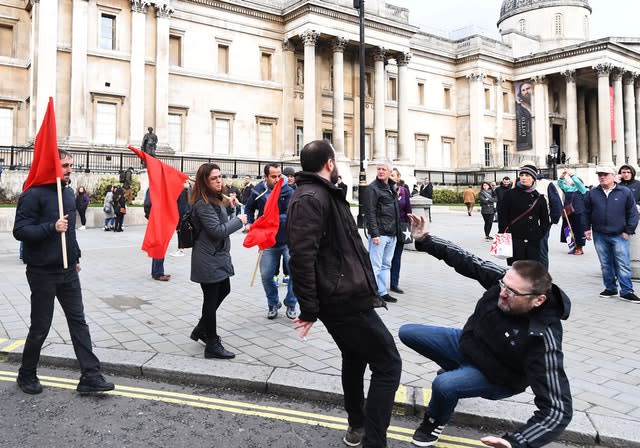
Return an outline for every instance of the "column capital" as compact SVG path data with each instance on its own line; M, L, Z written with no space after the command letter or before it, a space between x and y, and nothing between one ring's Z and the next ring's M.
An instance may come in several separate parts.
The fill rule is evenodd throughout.
M397 65L400 66L407 66L409 63L412 55L408 52L398 52L400 53L396 53L395 57Z
M466 76L469 80L483 82L486 77L486 74L482 72L472 72Z
M295 51L295 45L293 41L289 39L283 39L282 45L283 51Z
M636 79L640 76L640 73L636 72L629 72L631 71L624 73L623 80L623 84L627 85L631 85L635 83Z
M306 30L299 36L303 39L305 47L306 46L315 46L317 42L319 35L319 33L314 30Z
M566 70L561 72L561 73L565 78L567 83L575 83L576 79L575 80L576 70L574 69L570 69Z
M342 53L345 49L347 44L347 39L343 37L335 37L331 42L331 46L333 53L338 52Z
M612 75L612 79L613 81L617 81L621 80L625 72L625 70L623 68L619 67L614 67L611 73Z
M373 57L374 61L386 61L386 57L387 51L384 47L376 47L373 51Z
M159 18L169 18L175 11L174 9L170 7L168 3L162 3L156 2L154 5L156 9L156 17Z
M608 77L611 72L614 68L612 64L608 63L601 63L596 65L595 65L591 68L597 72L597 76L600 77Z
M147 13L148 7L150 5L150 1L146 0L130 0L131 6L131 11L133 12L145 14Z
M534 84L546 85L548 82L548 81L545 75L538 75L531 77L530 81Z
M495 77L496 83L496 85L500 86L506 81L506 77L504 74L500 73Z

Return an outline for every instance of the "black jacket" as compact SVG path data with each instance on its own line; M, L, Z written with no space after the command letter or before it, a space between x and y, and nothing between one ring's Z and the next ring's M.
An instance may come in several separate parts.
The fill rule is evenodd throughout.
M517 187L506 192L498 204L499 232L503 233L507 227L514 238L525 240L541 240L549 229L551 225L546 199L535 190L528 192L521 188ZM514 223L510 224L514 219L531 207L535 199L539 199L534 208L521 218Z
M32 187L20 195L17 208L13 231L14 238L24 243L24 249L23 258L29 270L48 273L59 273L64 272L63 263L61 236L55 229L55 223L59 218L59 214L56 184L50 184ZM75 229L76 219L76 211L74 194L71 188L62 188L63 213L68 216L68 229L65 233L67 251L68 269L74 269L80 258L81 252L77 242Z
M298 187L291 198L288 214L287 228L290 255L289 270L293 280L294 292L300 306L300 320L312 322L318 319L329 318L333 315L345 315L369 310L376 306L384 306L377 292L377 286L368 254L363 244L348 203L340 189L315 173L299 172L295 175Z
M538 409L525 425L504 436L515 447L536 448L549 443L560 435L572 418L572 399L568 380L564 371L562 345L563 332L561 322L568 318L571 305L568 297L559 287L553 285L546 302L525 315L508 315L501 311L497 305L500 289L497 282L505 275L505 268L477 257L448 241L429 236L421 241L416 241L416 248L444 261L462 275L478 281L486 290L463 328L460 343L460 352L493 383L505 387L515 394L523 391L529 385L535 396L535 403Z
M400 228L399 209L397 195L394 188L395 183L389 179L387 184L377 179L368 185L366 197L365 198L365 213L367 230L370 237L389 236L397 236L401 232Z
M619 169L618 174L620 174L623 168L629 169L632 174L632 178L628 181L620 180L619 184L626 187L630 189L633 194L634 198L636 204L640 205L640 181L635 178L636 172L634 168L630 165L624 164Z

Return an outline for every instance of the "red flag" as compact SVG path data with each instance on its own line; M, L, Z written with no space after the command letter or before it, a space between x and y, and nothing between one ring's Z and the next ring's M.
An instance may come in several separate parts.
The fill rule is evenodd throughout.
M56 126L53 100L50 96L45 116L35 140L33 161L27 178L23 186L23 192L33 186L57 183L55 178L63 178L62 170L58 152Z
M150 258L163 259L179 219L179 214L177 206L177 200L184 187L184 183L189 177L183 173L136 148L128 146L146 164L149 182L149 191L152 207L142 246L142 250L146 251Z
M274 246L280 222L279 203L280 192L284 182L284 177L277 182L267 200L264 209L263 214L251 225L247 234L244 240L243 245L248 248L258 245L259 250L264 250Z

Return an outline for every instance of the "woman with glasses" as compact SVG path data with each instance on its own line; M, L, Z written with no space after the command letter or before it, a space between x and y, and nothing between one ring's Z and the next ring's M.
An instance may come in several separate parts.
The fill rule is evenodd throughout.
M203 292L203 301L201 318L191 334L191 339L205 342L204 358L233 359L235 354L225 349L217 332L217 310L230 291L230 278L234 273L230 252L230 242L229 235L241 229L246 223L246 215L241 214L228 220L227 208L238 205L237 198L230 198L224 194L224 188L220 167L213 163L205 163L198 169L190 200L192 204L192 217L195 227L200 231L192 249L191 268L191 281L199 283Z

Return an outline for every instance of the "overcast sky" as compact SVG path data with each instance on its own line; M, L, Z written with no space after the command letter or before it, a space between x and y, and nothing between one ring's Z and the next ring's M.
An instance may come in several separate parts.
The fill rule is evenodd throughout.
M387 2L398 6L409 8L410 12L409 18L411 24L418 25L422 27L445 31L452 31L472 25L482 28L498 37L496 24L498 20L502 0L387 0ZM640 37L640 27L638 23L640 15L640 0L591 0L590 4L592 9L591 22L592 39L610 36Z

